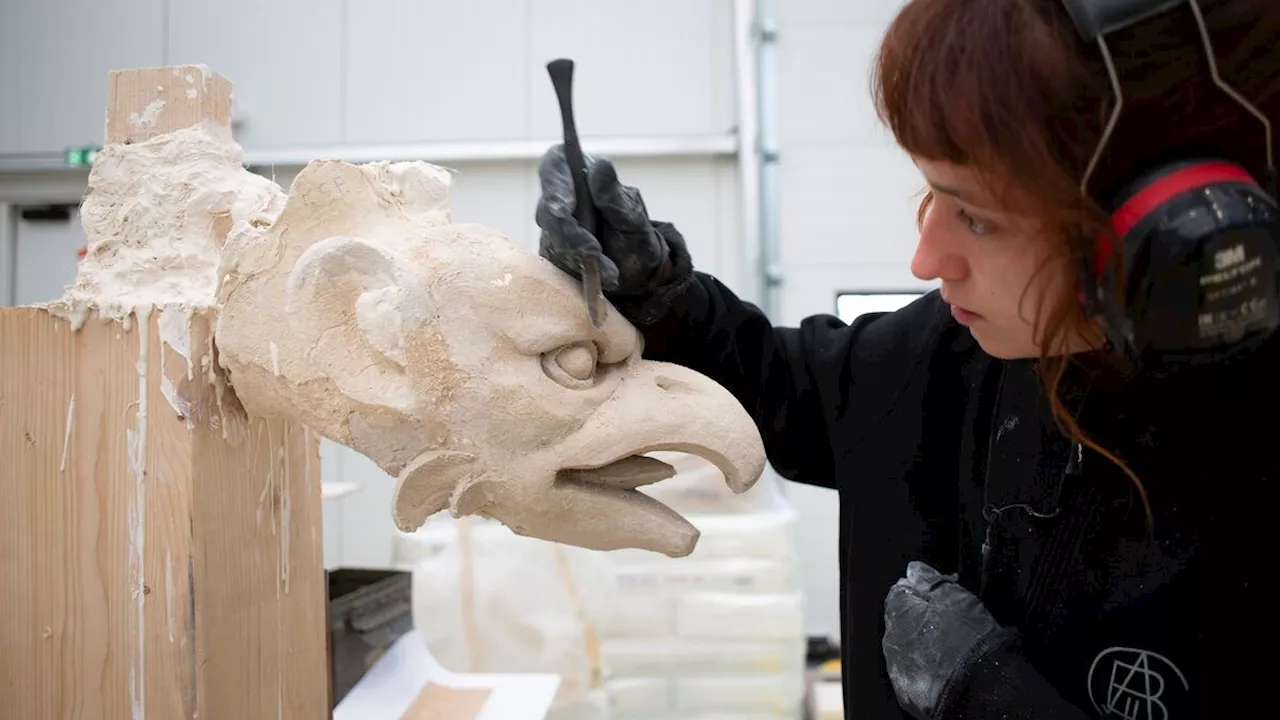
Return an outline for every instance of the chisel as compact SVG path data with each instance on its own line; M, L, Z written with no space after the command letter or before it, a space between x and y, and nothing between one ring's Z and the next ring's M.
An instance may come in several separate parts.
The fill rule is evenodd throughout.
M586 162L580 145L573 113L572 100L573 61L569 59L556 59L547 64L547 69L558 98L562 121L564 151L573 181L575 196L575 216L581 227L598 239L598 215L588 185ZM599 270L594 258L583 258L580 262L583 291L592 325L597 329L602 326L607 306L603 299Z

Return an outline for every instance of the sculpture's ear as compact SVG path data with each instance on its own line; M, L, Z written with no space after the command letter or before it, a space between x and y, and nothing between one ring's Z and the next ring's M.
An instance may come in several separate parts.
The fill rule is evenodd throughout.
M317 317L327 327L345 325L349 352L364 344L403 369L405 364L404 333L422 323L427 316L428 297L415 266L391 247L351 235L326 238L310 246L299 256L288 278L285 290L285 309L289 317Z
M495 502L495 490L499 490L500 486L491 478L471 478L458 486L451 500L450 508L454 517L463 517L480 513Z
M392 513L396 525L402 532L414 532L432 515L449 508L456 488L464 485L479 472L475 456L467 453L451 451L436 451L426 453L412 461L400 474L393 494Z

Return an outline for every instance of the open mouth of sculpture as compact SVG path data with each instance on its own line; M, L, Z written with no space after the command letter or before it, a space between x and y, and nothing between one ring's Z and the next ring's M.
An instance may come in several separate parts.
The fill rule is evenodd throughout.
M764 469L765 453L753 420L729 391L711 379L679 366L657 362L642 361L628 367L609 400L596 408L577 431L552 446L550 462L557 486L624 494L620 500L637 493L628 492L674 477L686 467L680 456L715 467L729 490L738 495L752 488Z
M631 452L605 464L594 467L574 467L561 469L556 476L556 483L587 485L629 490L656 483L674 477L678 470L672 465L646 453L674 452L696 456L716 466L723 473L727 486L736 493L744 492L754 484L756 474L751 472L717 452L705 447L682 443L648 446Z
M556 482L566 484L592 485L620 489L634 489L673 477L676 473L676 469L668 463L640 454L631 454L597 468L566 468L559 471L556 476Z

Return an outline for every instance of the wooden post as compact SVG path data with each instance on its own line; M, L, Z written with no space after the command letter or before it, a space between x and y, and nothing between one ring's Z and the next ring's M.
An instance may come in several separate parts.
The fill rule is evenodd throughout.
M90 316L80 328L42 308L0 309L0 489L0 717L34 720L76 718L247 720L262 718L324 718L329 716L326 589L323 569L318 437L299 424L246 417L218 370L209 312L186 314L174 308L142 308L125 323ZM137 142L202 121L229 124L231 83L200 66L122 71L111 73L106 143Z

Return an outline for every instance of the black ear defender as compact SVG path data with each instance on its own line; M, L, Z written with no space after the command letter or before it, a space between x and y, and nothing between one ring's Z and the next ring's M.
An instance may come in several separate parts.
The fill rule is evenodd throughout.
M1202 36L1204 53L1214 83L1259 121L1266 136L1266 178L1256 179L1239 163L1225 158L1189 157L1150 167L1112 198L1105 198L1122 261L1117 263L1110 238L1094 238L1095 257L1083 271L1086 311L1098 318L1109 339L1138 369L1155 374L1237 359L1264 344L1280 326L1280 220L1270 119L1220 78L1208 28L1197 0L1062 0L1080 35L1100 47L1117 102L1081 183L1081 192L1087 195L1089 182L1108 144L1124 106L1121 85L1105 35L1185 6L1194 14Z

